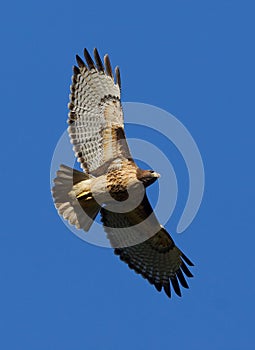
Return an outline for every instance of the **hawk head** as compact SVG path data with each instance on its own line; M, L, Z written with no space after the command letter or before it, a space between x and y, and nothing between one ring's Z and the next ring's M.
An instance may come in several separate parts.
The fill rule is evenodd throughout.
M145 187L147 187L156 181L160 176L160 174L152 170L144 170L138 169L137 172L137 176L138 180L139 180L143 183Z

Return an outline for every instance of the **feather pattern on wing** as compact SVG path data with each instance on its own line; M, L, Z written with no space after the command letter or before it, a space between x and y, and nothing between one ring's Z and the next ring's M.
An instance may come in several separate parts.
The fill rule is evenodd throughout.
M123 113L120 98L120 76L118 67L116 70L116 84L114 81L113 73L108 55L104 57L105 65L105 69L97 50L98 49L94 49L94 62L85 48L84 53L86 64L77 54L76 58L78 66L73 69L74 73L72 80L69 108L70 109L68 122L70 125L68 129L71 141L77 158L85 172L89 173L94 172L103 164L113 159L119 158L132 158L125 138L123 117Z
M192 267L192 262L177 248L171 237L165 229L159 224L145 194L144 200L136 209L129 213L122 214L109 211L105 208L101 208L102 221L108 237L113 247L115 247L115 254L119 255L121 260L127 263L129 267L145 278L160 291L163 289L168 296L171 297L171 285L177 295L181 296L181 292L179 284L185 288L189 288L183 273L188 277L193 277L185 262ZM139 238L141 243L135 244Z

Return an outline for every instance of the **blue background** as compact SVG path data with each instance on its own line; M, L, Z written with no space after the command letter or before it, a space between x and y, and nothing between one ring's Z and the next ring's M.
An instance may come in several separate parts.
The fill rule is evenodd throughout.
M42 2L14 1L2 4L0 17L1 33L1 162L0 329L0 349L204 349L254 349L254 299L255 293L254 270L254 148L254 61L254 2L229 0L201 1L157 1L152 3L133 1L123 3L110 1L46 1ZM91 50L96 46L102 54L109 52L113 65L120 64L123 86L123 101L137 101L156 105L174 114L189 130L199 146L205 166L206 186L204 200L198 215L186 232L180 235L174 233L175 224L168 223L167 228L171 231L176 242L196 265L192 270L196 278L189 280L190 290L184 290L182 299L175 296L170 300L128 269L110 250L86 244L68 231L59 218L52 203L49 182L50 161L56 144L65 127L71 70L76 52L81 54L84 46ZM186 189L178 201L176 219L183 208ZM186 170L180 160L172 161L178 172Z

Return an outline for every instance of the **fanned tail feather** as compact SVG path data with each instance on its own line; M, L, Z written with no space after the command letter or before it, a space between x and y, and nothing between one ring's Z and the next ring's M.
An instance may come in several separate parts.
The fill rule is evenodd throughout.
M76 226L76 228L81 229L87 232L90 228L100 209L100 205L91 197L87 198L83 197L77 199L73 192L73 186L77 184L82 181L89 179L89 175L64 165L61 165L59 170L57 172L57 176L54 180L54 185L52 189L52 193L54 200L55 206L59 214L72 225Z

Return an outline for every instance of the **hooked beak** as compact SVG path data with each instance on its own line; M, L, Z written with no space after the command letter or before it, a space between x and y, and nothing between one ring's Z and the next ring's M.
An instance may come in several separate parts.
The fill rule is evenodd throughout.
M159 173L155 172L153 172L153 176L156 178L160 178L161 175Z

